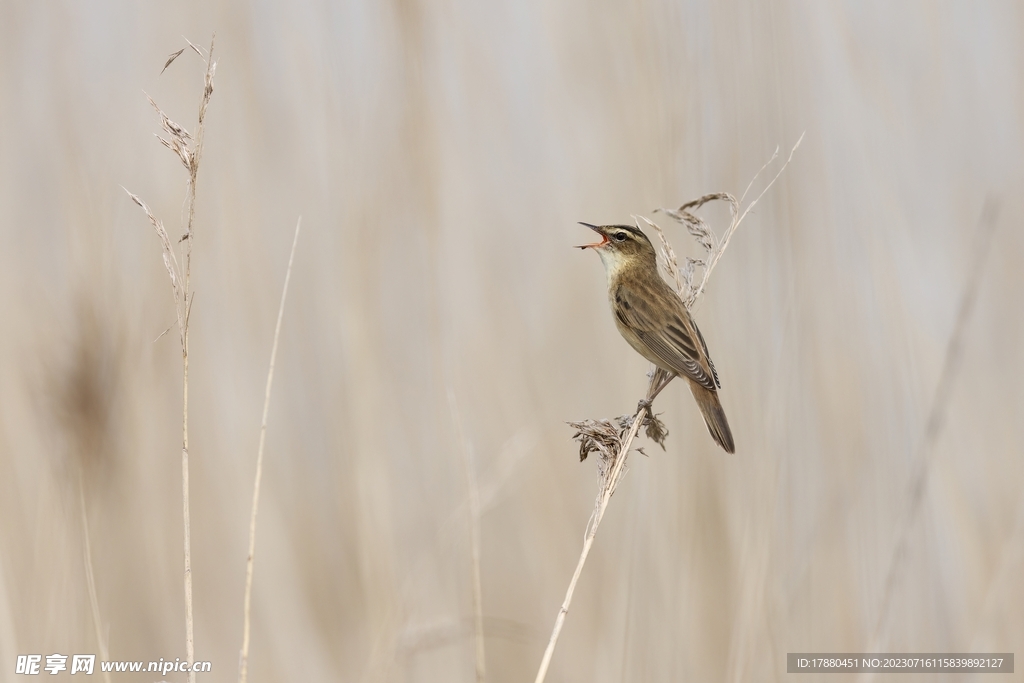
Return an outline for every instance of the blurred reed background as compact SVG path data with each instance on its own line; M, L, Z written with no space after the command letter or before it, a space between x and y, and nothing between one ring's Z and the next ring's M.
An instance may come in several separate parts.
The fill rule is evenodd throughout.
M575 221L628 222L635 212L657 218L681 254L700 252L683 229L649 212L717 190L740 192L773 151L807 135L791 166L737 233L695 313L716 362L739 452L727 457L712 443L683 384L673 382L655 404L670 430L667 453L648 445L616 492L577 591L549 681L783 681L786 651L1024 652L1024 365L1021 306L1024 9L1012 2L441 2L149 3L4 0L0 8L0 550L0 680L12 680L16 654L99 653L85 578L83 508L88 525L101 621L112 659L184 658L180 452L180 350L175 332L173 303L153 229L119 186L138 192L177 235L185 187L179 162L153 139L159 123L142 90L190 131L195 124L204 64L188 52L160 76L167 54L217 33L217 74L198 186L190 369L192 526L196 659L214 662L204 681L236 678L250 501L267 363L295 218L303 216L271 407L255 569L250 681L473 681L473 608L466 476L447 395L457 404L481 498L481 573L488 681L531 681L580 549L597 486L594 461L579 464L566 420L628 413L645 391L647 364L627 347L612 325L598 257L568 248L591 238ZM979 273L975 303L950 364L948 351L972 269ZM990 253L974 264L987 225L992 226ZM115 681L155 681L154 675L113 674ZM943 367L951 379L935 404Z

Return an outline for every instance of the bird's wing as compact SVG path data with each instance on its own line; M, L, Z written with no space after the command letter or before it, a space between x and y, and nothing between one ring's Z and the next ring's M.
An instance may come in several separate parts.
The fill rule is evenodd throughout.
M707 349L707 346L699 329L693 321L691 316L691 323L702 348L704 356L710 369L715 384L717 388L721 388L721 384L715 367Z
M635 336L637 340L649 353L644 353L642 349L637 350L661 367L689 378L707 389L715 391L717 383L717 375L710 361L703 339L678 296L666 285L663 291L635 291L632 287L618 286L614 292L616 315L620 324ZM653 310L672 311L666 315L654 315Z

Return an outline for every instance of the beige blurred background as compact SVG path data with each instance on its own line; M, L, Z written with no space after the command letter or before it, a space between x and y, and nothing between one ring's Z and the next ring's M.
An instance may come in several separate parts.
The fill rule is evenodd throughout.
M590 238L575 221L619 222L714 191L741 192L778 145L785 152L807 131L790 167L740 228L695 312L718 368L739 452L728 457L709 438L685 386L673 382L656 404L670 431L667 452L649 444L614 496L569 614L549 681L782 681L789 651L1024 652L1024 326L1021 315L1024 200L1024 10L1012 2L439 2L153 3L2 0L0 7L0 551L0 681L14 680L15 655L99 652L85 575L83 516L89 532L102 634L114 659L184 658L180 438L180 352L173 324L173 303L153 230L120 187L139 193L178 235L185 181L179 162L152 137L159 124L142 91L193 131L204 66L188 52L160 76L167 54L216 34L217 72L198 187L191 353L191 489L196 658L214 663L202 680L233 681L237 671L249 513L267 363L294 224L303 215L270 412L253 593L251 681L474 681L473 609L466 476L448 397L454 395L482 498L481 573L488 681L531 681L579 553L598 482L593 460L581 464L565 420L614 416L631 410L645 390L647 365L615 332L598 257L568 248ZM948 354L973 272L978 283L956 354ZM700 255L685 230L660 218L679 252ZM114 681L157 681L153 675L113 674Z

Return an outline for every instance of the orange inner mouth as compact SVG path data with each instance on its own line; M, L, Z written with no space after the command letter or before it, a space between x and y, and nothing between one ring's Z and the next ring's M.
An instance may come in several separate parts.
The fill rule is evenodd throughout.
M610 242L607 235L601 234L602 241L597 243L582 245L579 246L580 249L591 248L597 248L601 247L605 245Z

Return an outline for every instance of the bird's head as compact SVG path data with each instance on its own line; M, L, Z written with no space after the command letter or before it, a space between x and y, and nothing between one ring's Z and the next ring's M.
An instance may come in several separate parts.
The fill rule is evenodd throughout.
M626 225L617 225L599 226L581 222L581 224L597 232L601 237L601 242L578 246L582 249L592 248L598 253L605 267L609 280L614 279L623 269L634 268L657 268L656 252L648 237L638 227Z

